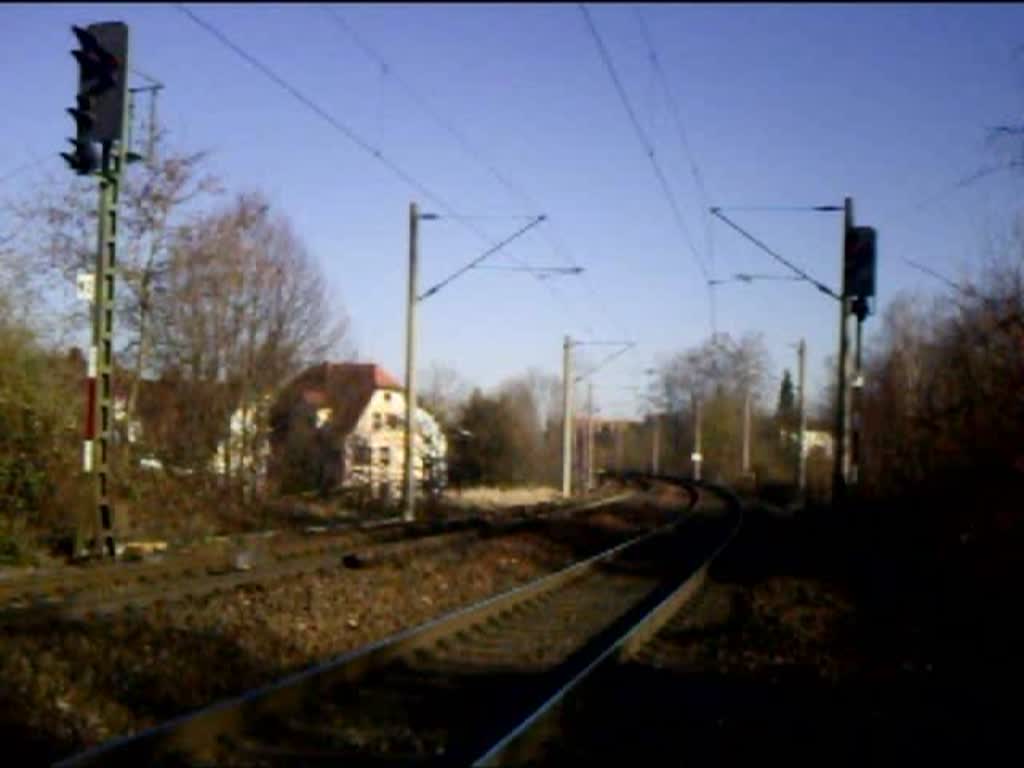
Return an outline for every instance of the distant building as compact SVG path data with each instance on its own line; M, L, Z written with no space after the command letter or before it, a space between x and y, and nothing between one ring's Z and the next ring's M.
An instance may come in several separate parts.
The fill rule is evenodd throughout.
M287 487L316 487L322 490L359 488L378 498L394 498L401 494L404 478L405 390L390 374L374 364L324 362L304 371L286 386L271 410L271 462L275 476ZM417 408L415 418L415 454L414 477L418 483L445 484L447 473L447 441L435 418L423 408Z
M114 423L124 440L143 449L140 466L150 469L168 468L177 471L205 468L214 474L245 479L248 483L259 487L265 479L269 454L266 425L270 396L238 399L225 384L214 382L194 382L173 377L139 380L135 416L129 421L127 411L132 385L128 375L115 377L113 399Z
M833 446L833 437L830 432L822 430L805 430L805 452L808 453L815 449L822 449L828 458L832 458L834 449Z
M805 432L804 455L806 456L816 449L821 449L830 460L833 456L834 444L832 433L826 430L819 430L807 429ZM795 444L799 438L798 432L791 432L784 430L780 430L780 435L783 442L791 442Z

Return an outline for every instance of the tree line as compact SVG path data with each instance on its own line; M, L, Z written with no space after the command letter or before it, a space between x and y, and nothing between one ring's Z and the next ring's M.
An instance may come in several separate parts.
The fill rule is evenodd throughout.
M347 355L347 319L327 294L322 272L288 219L258 191L229 191L209 170L209 155L177 148L160 132L153 157L129 167L122 198L116 300L116 381L125 403L113 459L125 516L159 505L187 509L247 498L262 468L257 453L266 425L268 400L307 364ZM864 354L862 495L875 500L960 498L965 494L1004 495L1019 487L1024 466L1020 429L1024 421L1023 231L1019 227L981 271L930 304L910 295L890 300ZM8 202L0 245L0 517L8 541L27 525L68 525L74 510L88 507L88 486L81 482L84 346L89 344L89 305L73 297L77 276L94 268L96 219L96 182L62 175ZM796 418L792 378L771 379L765 342L758 334L717 335L658 363L643 398L644 417L628 422L597 421L594 435L595 468L650 468L657 434L659 470L689 474L699 406L704 477L732 484L741 481L744 408L751 403L750 466L758 483L792 483L797 459L792 439ZM561 377L536 370L511 378L489 392L473 387L450 366L436 365L422 375L422 401L449 434L450 472L455 483L561 485L562 420ZM981 509L966 504L927 524L947 541L995 535L1015 526L1017 505L992 504ZM811 455L808 477L816 496L827 499L829 466L825 456ZM811 414L811 424L830 428L835 385L829 377L822 414ZM241 434L232 436L227 417L241 403L248 404ZM577 396L576 455L585 448L585 413ZM140 473L140 458L154 457L172 471ZM144 416L148 429L133 441L127 427ZM222 474L207 471L217 446L222 446Z
M167 507L169 498L185 507L210 502L211 494L235 496L251 483L258 464L252 460L266 417L264 400L307 364L344 347L348 321L327 296L322 272L286 216L257 191L230 192L208 171L209 155L172 147L166 133L159 133L152 157L128 167L120 199L115 298L115 390L125 405L115 422L115 479L125 519L152 502ZM86 352L91 340L90 303L75 298L77 276L94 270L97 213L95 180L70 177L65 173L9 202L5 216L10 232L0 240L0 367L0 518L8 529L41 522L69 526L74 510L87 504L80 470ZM139 458L149 456L187 476L172 487L170 477L139 473ZM253 404L240 435L232 437L226 417L240 404ZM228 453L224 473L213 479L206 470L215 447L222 443ZM134 436L130 427L144 416L147 429Z

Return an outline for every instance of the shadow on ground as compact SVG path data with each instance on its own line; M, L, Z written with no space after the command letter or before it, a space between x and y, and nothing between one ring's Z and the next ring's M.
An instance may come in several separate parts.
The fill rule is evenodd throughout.
M907 536L890 541L853 514L844 520L824 509L794 516L755 506L748 515L743 532L713 568L709 597L691 609L692 617L676 619L644 653L590 683L574 706L565 709L559 738L551 742L544 763L650 764L680 761L721 764L781 761L785 764L863 765L911 760L988 762L1016 752L1022 717L1014 702L1020 678L1015 606L1000 601L1001 588L987 590L929 562ZM826 626L816 632L807 629L817 620ZM708 607L717 600L718 616Z

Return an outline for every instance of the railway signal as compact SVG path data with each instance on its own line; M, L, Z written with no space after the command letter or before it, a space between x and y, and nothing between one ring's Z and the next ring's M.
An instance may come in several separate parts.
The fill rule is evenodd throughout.
M74 118L76 126L76 137L67 139L74 148L72 153L60 153L72 169L80 175L87 175L93 173L99 167L99 161L92 139L92 132L94 125L94 118L90 108L90 99L79 94L76 107L68 108L68 113Z
M76 136L69 139L74 151L61 154L72 170L81 175L88 175L99 169L101 162L94 143L120 139L122 135L126 80L125 63L127 59L127 26L120 22L108 22L83 28L72 25L72 30L81 47L71 52L79 67L78 87L75 106L67 110L75 121Z
M121 140L124 128L123 121L126 100L128 28L123 22L107 22L91 25L85 29L73 25L72 29L82 48L71 52L79 65L78 99L85 100L93 121L90 136L91 140L99 142Z
M844 283L849 297L853 299L852 313L856 315L860 323L870 312L868 300L875 296L876 231L873 227L857 226L850 229L846 232L844 254Z
M96 265L92 280L92 345L89 352L83 471L94 476L94 505L90 526L82 522L77 526L74 556L82 554L86 529L91 527L93 552L115 556L113 507L109 466L113 429L113 320L115 312L114 291L117 259L118 199L126 157L128 46L129 29L123 22L101 22L84 27L71 26L80 48L71 52L79 66L76 105L67 110L75 121L76 136L70 140L74 151L60 153L71 169L81 176L97 175L99 191Z
M99 159L91 142L77 138L68 140L74 148L73 152L61 152L61 156L78 175L89 175L96 171L99 165Z
M875 294L876 252L877 233L873 227L853 226L852 201L847 197L844 208L843 277L840 317L841 327L840 341L836 449L833 476L834 500L838 507L844 504L847 486L859 484L860 466L863 460L861 438L861 417L863 378L862 365L862 323L870 313L869 299L874 299ZM848 372L849 361L848 320L849 315L856 317L854 356L854 375L851 382Z
M847 197L842 207L831 205L812 206L805 210L824 212L842 211L844 216L842 251L842 285L839 293L818 281L744 230L721 213L721 207L710 207L710 212L787 267L800 278L807 281L839 303L839 341L837 399L833 475L833 504L838 507L844 504L847 485L858 483L858 465L861 460L859 439L860 435L859 396L857 404L852 402L848 372L850 361L849 316L857 317L855 356L856 374L853 378L853 388L859 392L863 385L861 358L862 326L871 309L870 301L875 295L876 251L876 232L872 227L853 226L853 200ZM851 446L851 408L859 410L853 429Z

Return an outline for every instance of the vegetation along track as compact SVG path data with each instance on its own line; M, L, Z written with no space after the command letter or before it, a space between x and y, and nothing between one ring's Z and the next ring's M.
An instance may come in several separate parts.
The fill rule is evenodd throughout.
M738 510L731 508L724 513L681 515L671 522L553 574L393 636L250 693L74 756L58 765L311 765L352 758L361 763L401 761L465 764L492 752L493 744L506 745L505 733L523 734L537 718L527 714L552 709L551 701L628 638L638 641L693 591L694 577L737 528ZM696 489L686 484L692 510L699 499Z
M275 582L281 579L332 568L357 567L385 559L421 554L487 534L491 535L515 531L536 521L573 515L621 502L632 494L622 493L567 507L525 508L492 521L477 515L462 516L444 522L407 524L398 520L364 525L350 525L274 545L256 546L252 536L244 547L233 551L210 552L159 562L106 565L84 570L70 568L59 574L0 583L0 624L86 618L95 615L145 607L156 602L172 602L233 589L241 586Z

